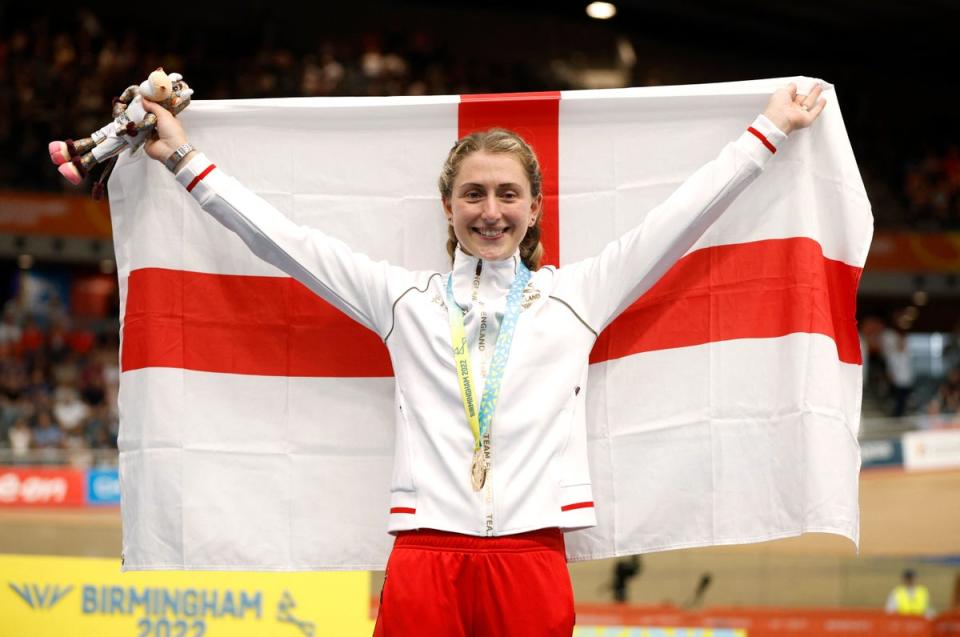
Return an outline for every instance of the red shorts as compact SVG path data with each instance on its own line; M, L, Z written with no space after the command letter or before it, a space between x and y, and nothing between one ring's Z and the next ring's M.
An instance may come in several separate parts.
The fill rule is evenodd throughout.
M400 637L413 636L450 637L571 636L575 620L572 588L566 562L563 534L556 528L500 537L477 537L427 529L399 533L388 561L374 637Z

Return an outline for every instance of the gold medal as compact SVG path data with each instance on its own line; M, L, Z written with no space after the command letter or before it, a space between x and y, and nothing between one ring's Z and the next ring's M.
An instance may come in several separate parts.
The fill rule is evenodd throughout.
M487 474L488 468L487 460L482 447L475 449L472 462L471 471L471 480L474 491L480 491L484 486Z

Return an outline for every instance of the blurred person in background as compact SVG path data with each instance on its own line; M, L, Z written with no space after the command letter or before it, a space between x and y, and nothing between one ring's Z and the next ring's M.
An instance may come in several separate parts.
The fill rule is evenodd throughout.
M901 417L905 414L908 399L913 390L915 378L911 357L908 349L906 336L898 331L893 338L885 353L887 371L891 388L891 392L894 402L891 413L892 417Z
M902 575L902 582L893 589L888 596L885 608L886 612L891 614L910 615L933 617L935 613L930 605L928 588L923 585L916 583L916 573L911 569L906 569Z
M12 454L14 464L24 463L29 455L32 439L32 434L27 422L27 417L21 417L16 420L13 426L8 432L8 438Z
M104 403L95 406L85 424L84 434L89 446L95 449L110 449L116 447L116 436L117 430L116 419L110 415L109 407Z
M32 432L33 436L34 448L40 451L41 462L48 463L57 463L59 459L59 451L63 444L63 432L57 424L48 410L42 409L35 414L35 421Z
M90 414L89 406L81 400L77 391L72 385L60 385L54 392L53 414L61 428L67 433L80 430L80 426Z
M0 323L0 355L4 355L12 351L20 342L22 335L22 330L17 320L16 311L14 307L8 303L4 310L2 323Z
M863 370L865 382L865 388L877 397L884 396L888 393L888 377L886 369L885 348L887 327L883 320L875 316L867 316L860 322L860 331L865 353Z
M957 413L960 409L960 366L950 369L944 381L939 388L935 399L940 403L940 413Z
M627 592L629 581L643 573L642 557L637 554L616 560L614 567L613 580L612 587L615 601L619 603L626 603L628 599L628 592Z
M945 378L927 405L927 418L930 428L948 428L960 425L960 366L950 369Z

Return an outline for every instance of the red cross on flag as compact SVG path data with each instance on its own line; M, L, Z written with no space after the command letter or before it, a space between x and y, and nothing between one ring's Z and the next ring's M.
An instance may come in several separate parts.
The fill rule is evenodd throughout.
M600 334L591 355L586 401L587 439L597 527L566 534L571 561L684 547L760 541L820 530L857 540L861 358L855 319L855 293L872 234L872 214L831 85L824 84L827 107L813 127L793 133L755 180L667 273ZM387 525L393 444L393 370L382 340L258 257L204 211L166 170L141 153L121 158L109 186L122 304L120 443L125 569L382 569L391 544ZM477 96L279 99L196 102L182 116L193 143L223 170L297 222L343 240L354 250L414 270L450 271L444 222L435 183L444 157L457 137L496 125L515 130L533 145L544 172L546 263L562 266L593 255L632 227L751 123L773 91L790 80L763 81L614 90ZM804 93L814 80L795 78Z

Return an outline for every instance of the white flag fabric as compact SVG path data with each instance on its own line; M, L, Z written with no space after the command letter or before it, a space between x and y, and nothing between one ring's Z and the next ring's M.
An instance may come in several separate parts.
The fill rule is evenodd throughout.
M694 546L755 542L815 531L840 534L857 543L861 364L855 317L855 294L872 235L872 216L832 86L824 83L828 105L813 127L791 134L758 178L665 276L601 334L591 357L587 390L588 448L598 526L565 535L569 560L582 560ZM248 251L239 239L206 214L161 165L140 153L122 155L109 185L122 308L120 435L124 569L262 570L383 569L392 543L387 527L393 442L393 377L384 343ZM193 143L222 169L301 224L314 226L374 258L412 269L448 270L446 232L435 181L452 143L469 131L496 125L516 130L531 141L544 167L546 261L563 266L594 254L630 228L746 128L785 79L720 84L488 96L275 99L195 102L181 115ZM814 80L794 78L805 93Z

